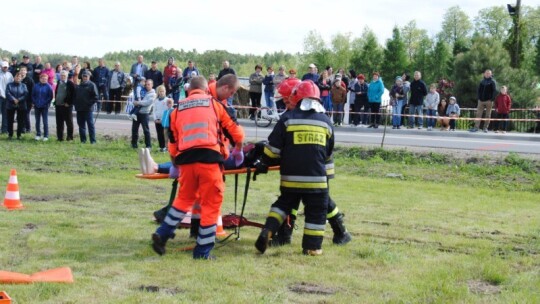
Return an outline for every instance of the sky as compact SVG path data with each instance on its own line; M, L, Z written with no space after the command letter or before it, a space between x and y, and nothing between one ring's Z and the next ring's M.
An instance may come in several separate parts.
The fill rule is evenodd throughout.
M402 26L415 19L419 28L426 29L431 37L440 31L443 14L448 8L457 5L473 19L482 8L511 4L517 0L490 0L402 1L390 0L368 1L346 0L295 0L250 1L196 0L192 1L170 0L132 0L128 1L100 0L27 0L23 2L5 1L2 5L0 48L13 52L24 50L34 53L60 53L71 55L100 57L108 52L152 49L156 47L203 51L219 49L234 53L262 55L266 52L282 51L291 53L302 52L304 39L311 30L317 30L328 43L334 34L351 32L353 37L360 37L366 25L373 30L382 44L390 37L394 26ZM536 7L540 5L540 0L524 0L521 4Z

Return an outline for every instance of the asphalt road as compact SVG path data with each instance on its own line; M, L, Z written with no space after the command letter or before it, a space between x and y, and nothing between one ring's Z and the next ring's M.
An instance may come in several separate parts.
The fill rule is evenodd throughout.
M399 147L416 147L461 150L511 152L533 154L540 154L540 134L520 134L516 133L496 134L492 132L487 133L471 133L466 131L442 132L437 129L433 131L421 130L409 130L405 129L399 130L387 129L384 138L384 146ZM353 128L344 126L335 128L337 144L375 146L380 146L383 138L384 129ZM131 136L131 121L122 115L117 116L101 115L97 118L96 129L98 134L119 135ZM251 140L259 140L266 139L275 124L265 128L256 127L252 121L246 120L240 120L241 125L245 127L247 138ZM151 121L150 128L154 139L155 137L155 128ZM50 131L54 135L52 125ZM139 130L140 136L142 136L142 130Z

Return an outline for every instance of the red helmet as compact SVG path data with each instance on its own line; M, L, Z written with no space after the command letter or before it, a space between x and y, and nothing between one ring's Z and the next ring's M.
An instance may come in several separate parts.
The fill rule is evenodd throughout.
M304 80L296 85L293 89L289 98L289 102L294 106L301 100L305 98L310 98L315 99L320 101L320 91L317 85L311 80Z
M278 85L277 90L280 95L285 98L287 98L290 96L293 89L297 84L301 82L299 79L295 78L287 78Z

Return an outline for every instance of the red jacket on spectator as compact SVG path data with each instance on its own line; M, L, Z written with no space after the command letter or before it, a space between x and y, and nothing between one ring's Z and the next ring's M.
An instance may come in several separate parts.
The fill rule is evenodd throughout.
M507 94L498 94L498 95L495 100L495 104L494 105L497 112L497 113L502 114L509 114L511 108L512 100L511 102L511 97Z

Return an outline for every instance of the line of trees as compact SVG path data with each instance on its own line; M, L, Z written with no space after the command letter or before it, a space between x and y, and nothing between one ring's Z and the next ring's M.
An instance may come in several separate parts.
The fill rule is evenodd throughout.
M416 70L422 71L424 80L428 83L438 82L442 78L455 85L445 91L455 95L462 106L474 106L476 102L476 89L484 69L491 68L499 85L507 85L514 99L516 107L533 107L537 101L540 93L538 77L540 76L540 7L521 7L521 34L520 67L511 67L509 51L513 44L512 20L505 7L501 6L488 7L479 11L477 16L472 19L458 6L448 8L442 19L441 31L433 37L429 36L427 30L419 28L414 20L403 25L394 27L390 38L382 46L371 28L365 27L360 37L354 37L352 33L336 33L327 43L316 30L308 32L304 40L304 52L293 54L281 52L267 53L262 56L230 53L225 50L211 50L200 53L195 49L187 50L164 49L160 47L150 50L134 50L106 53L103 57L111 68L113 61L119 61L127 71L140 53L144 56L146 62L156 60L160 69L166 64L168 57L173 56L179 67L185 68L187 60L194 60L203 75L218 73L224 60L228 60L240 76L248 76L253 72L256 64L271 66L285 65L287 69L295 67L300 75L306 70L309 63L316 63L321 69L328 65L333 67L335 71L339 68L352 69L369 75L372 71L380 71L389 89L395 77L406 71L411 73ZM50 62L54 65L70 59L72 55L60 54L41 54L44 62ZM97 58L80 57L80 61L90 61L93 65L97 64ZM0 57L9 57L13 54L0 48ZM20 50L18 56L32 53Z

